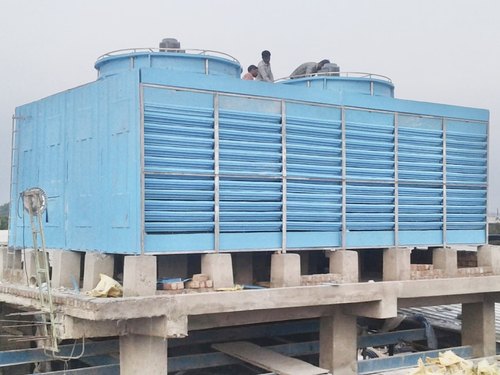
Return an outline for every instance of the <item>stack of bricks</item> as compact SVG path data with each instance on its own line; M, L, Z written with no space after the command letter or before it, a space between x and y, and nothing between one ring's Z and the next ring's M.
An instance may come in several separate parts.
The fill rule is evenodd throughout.
M162 289L165 290L180 290L184 289L184 283L181 281L174 281L172 282L166 282L162 283Z
M482 276L493 275L493 271L492 267L484 266L480 267L473 267L459 268L458 271L458 277Z
M342 275L338 274L330 273L326 274L321 274L305 275L301 276L301 285L304 286L309 286L318 285L326 283L341 283L343 280Z
M208 275L202 274L197 274L193 275L192 280L187 282L186 284L186 288L192 289L211 288L213 287L213 281L209 279Z
M434 269L434 266L431 264L411 264L411 279L415 280L416 279L429 279L444 278L444 271L441 269Z

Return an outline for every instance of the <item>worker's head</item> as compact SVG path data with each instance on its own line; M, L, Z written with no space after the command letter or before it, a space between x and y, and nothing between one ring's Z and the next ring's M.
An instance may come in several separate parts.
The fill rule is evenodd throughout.
M331 62L327 59L325 59L321 60L318 64L318 70L321 70L325 64L329 64Z
M257 77L258 73L258 67L254 65L250 65L247 70L254 78Z
M270 61L271 53L267 50L263 50L265 51L262 51L261 55L264 62L269 63Z

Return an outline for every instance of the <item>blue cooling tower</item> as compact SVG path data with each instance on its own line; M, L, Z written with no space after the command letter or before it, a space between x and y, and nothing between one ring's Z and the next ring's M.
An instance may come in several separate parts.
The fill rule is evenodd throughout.
M96 62L99 80L17 108L15 117L11 200L10 247L31 247L29 219L20 206L19 194L27 188L40 186L48 195L48 209L44 224L48 248L115 253L185 253L250 250L336 248L366 248L421 245L484 244L486 240L488 110L394 99L391 80L371 75L323 75L269 83L240 80L240 63L226 56L193 51L134 50L102 57Z

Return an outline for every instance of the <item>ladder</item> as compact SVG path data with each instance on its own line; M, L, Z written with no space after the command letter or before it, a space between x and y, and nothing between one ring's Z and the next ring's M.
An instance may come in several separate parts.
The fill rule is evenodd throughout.
M22 194L24 209L29 213L33 240L33 247L35 258L36 282L38 289L40 306L42 313L40 316L41 323L40 328L41 329L40 336L48 337L44 345L44 349L54 352L58 352L57 334L55 324L55 313L52 298L48 256L45 245L45 240L43 227L42 214L46 207L47 198L42 189L37 188L33 188L24 191Z

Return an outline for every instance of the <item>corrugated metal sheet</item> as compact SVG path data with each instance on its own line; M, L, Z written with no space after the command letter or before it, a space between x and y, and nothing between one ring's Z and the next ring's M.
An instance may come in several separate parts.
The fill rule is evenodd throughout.
M461 304L453 304L449 305L445 305L421 307L405 308L399 309L399 312L409 316L416 314L421 314L426 317L429 322L434 326L455 331L460 332L462 324L461 315L462 308ZM496 341L500 343L500 304L496 303L495 306L495 319Z

